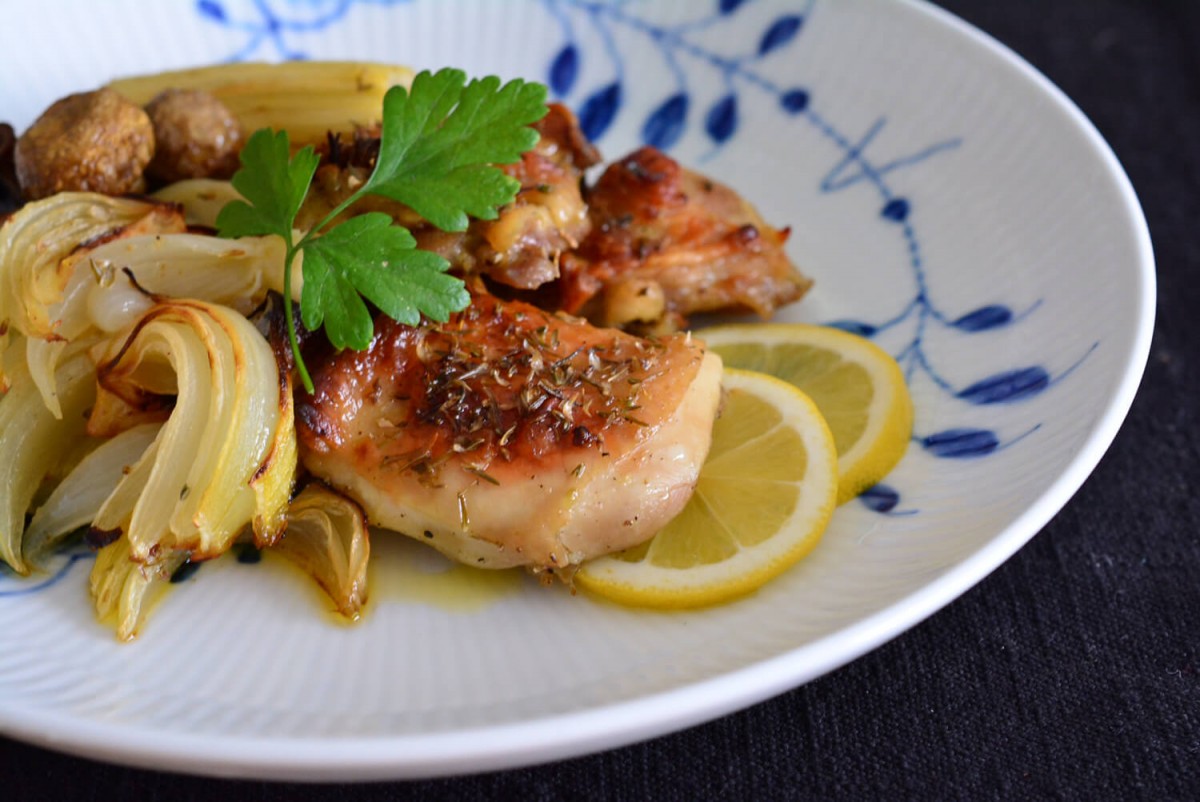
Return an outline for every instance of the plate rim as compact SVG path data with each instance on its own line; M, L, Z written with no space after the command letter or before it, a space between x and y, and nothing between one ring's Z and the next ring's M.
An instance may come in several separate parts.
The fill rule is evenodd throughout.
M1148 363L1156 313L1156 268L1149 228L1133 185L1111 146L1077 104L1039 70L1002 42L928 0L899 0L897 4L1000 58L1070 118L1118 191L1128 235L1137 253L1134 337L1124 344L1123 371L1076 453L1036 501L987 542L915 590L855 623L773 657L704 679L619 702L511 723L473 727L441 733L327 738L190 735L76 717L0 700L0 733L32 744L84 757L149 769L222 777L293 781L358 781L430 778L540 764L628 745L716 719L805 684L860 657L914 627L974 587L1037 535L1077 492L1111 446L1129 412Z

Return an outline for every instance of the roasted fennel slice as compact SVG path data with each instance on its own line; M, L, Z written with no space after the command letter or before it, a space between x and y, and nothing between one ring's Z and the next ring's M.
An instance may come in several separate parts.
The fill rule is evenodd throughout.
M123 78L108 85L138 105L145 105L160 92L168 88L206 90L221 101L238 120L247 134L260 128L287 130L295 147L323 142L329 132L352 132L358 127L369 127L378 123L384 94L393 85L409 86L413 72L403 67L365 62L310 61L281 64L251 63L233 63Z

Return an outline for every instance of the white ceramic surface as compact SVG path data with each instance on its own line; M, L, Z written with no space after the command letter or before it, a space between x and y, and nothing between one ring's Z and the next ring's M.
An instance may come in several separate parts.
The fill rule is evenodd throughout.
M442 0L118 2L42 1L9 15L0 31L0 116L22 129L54 98L117 76L232 58L369 58L543 80L581 113L608 158L647 140L742 190L772 222L792 225L791 253L818 282L810 296L783 318L845 324L875 335L907 368L917 411L914 443L884 488L839 510L824 541L807 561L750 599L700 613L658 614L620 609L519 580L473 601L384 593L357 627L333 626L312 594L272 566L210 565L168 595L136 644L120 645L91 618L83 557L45 587L0 573L0 730L15 738L98 758L172 770L285 779L358 779L427 776L533 763L624 744L728 713L832 670L912 626L971 587L1034 535L1081 485L1113 438L1131 402L1148 352L1154 307L1153 257L1138 201L1111 151L1077 109L1041 76L996 43L936 9L907 2L631 2ZM379 544L385 566L435 565L408 545Z

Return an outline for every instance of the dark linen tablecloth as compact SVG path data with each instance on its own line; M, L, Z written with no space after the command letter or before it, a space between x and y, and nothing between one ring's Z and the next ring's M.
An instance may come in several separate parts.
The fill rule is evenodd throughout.
M614 751L539 767L428 782L312 786L196 778L100 764L0 738L0 799L252 800L513 799L1200 799L1200 503L1197 499L1200 387L1196 328L1200 295L1200 0L944 0L943 6L1002 40L1044 72L1081 106L1116 150L1145 206L1157 252L1160 300L1153 348L1140 393L1113 447L1074 499L1033 541L982 583L923 624L834 673L744 711L680 733Z

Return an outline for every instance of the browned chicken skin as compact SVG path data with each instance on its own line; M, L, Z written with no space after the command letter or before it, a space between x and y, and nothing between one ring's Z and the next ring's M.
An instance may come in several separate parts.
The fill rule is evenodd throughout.
M719 311L752 311L766 318L778 307L799 299L812 283L791 264L783 248L788 232L768 227L751 205L729 188L686 169L657 149L644 147L610 166L586 196L592 225L591 234L561 262L563 276L556 289L558 307L605 325L651 324L651 328L681 328L690 314Z
M425 541L457 560L486 567L566 568L584 559L644 542L681 510L690 495L708 449L719 396L720 360L684 334L653 342L522 304L477 294L471 306L445 323L410 327L380 316L374 341L368 351L315 354L309 361L317 391L297 403L298 430L304 467L360 503L372 522Z

